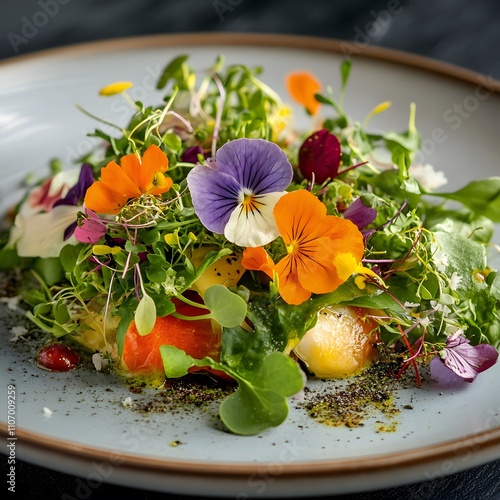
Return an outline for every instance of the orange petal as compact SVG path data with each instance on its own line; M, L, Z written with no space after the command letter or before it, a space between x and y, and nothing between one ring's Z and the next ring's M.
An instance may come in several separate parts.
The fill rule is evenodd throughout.
M145 152L142 158L142 166L153 172L158 171L164 173L168 168L169 163L168 158L164 152L156 145L152 144L148 148Z
M350 276L339 276L335 264L335 256L339 253L349 254L356 263L360 263L364 250L363 237L357 227L350 221L337 217L328 215L324 204L308 191L298 190L285 195L277 202L274 213L278 228L290 254L280 261L275 268L279 276L279 287L281 296L288 302L295 304L307 299L313 293L329 293L339 286Z
M339 277L333 262L333 255L329 238L320 238L314 242L314 246L309 245L305 248L303 247L296 252L295 258L297 279L303 287L313 293L327 293L333 291L343 282Z
M158 172L162 173L166 171L168 167L168 159L164 152L156 145L150 145L142 157L139 172L139 186L142 192L151 192L152 187L154 184L155 174Z
M242 259L241 263L246 269L250 270L254 270L261 271L268 275L271 278L273 278L274 271L274 263L272 259L262 247L249 247L244 250Z
M298 190L286 194L275 204L274 213L278 229L286 245L290 244L294 241L302 241L310 239L308 236L317 220L326 216L326 207L311 192L304 190ZM316 233L319 229L319 235L324 236L324 230L317 227Z
M84 201L85 206L96 213L107 214L113 214L118 213L120 209L124 206L128 199L129 198L109 189L106 185L99 181L92 184L86 193Z
M122 195L123 197L130 198L136 197L142 195L137 186L126 173L116 162L112 161L107 164L101 171L101 182L110 190Z
M336 219L335 224L330 226L328 232L328 236L331 240L332 249L335 254L344 253L349 253L353 255L357 262L361 262L365 251L363 236L356 225L349 220L332 216L328 216Z
M136 154L130 154L124 156L120 159L120 163L121 167L125 173L131 180L137 188L141 189L141 164L139 158Z
M317 79L309 72L294 72L287 75L286 82L289 94L295 101L305 107L308 112L312 115L318 114L317 113L321 104L314 98L315 94L319 92L321 88L321 85Z
M279 277L279 291L283 300L289 304L296 305L300 304L311 297L311 292L304 288L298 279L296 272L294 259L292 255L288 255L281 260L275 267Z

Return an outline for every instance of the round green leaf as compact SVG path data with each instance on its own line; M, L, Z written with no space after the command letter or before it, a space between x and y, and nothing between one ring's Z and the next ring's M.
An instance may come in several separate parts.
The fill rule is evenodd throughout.
M247 311L247 305L244 299L240 296L231 292L228 288L222 285L213 285L206 290L204 298L205 304L210 311L212 316L221 326L231 328L240 325L245 319Z

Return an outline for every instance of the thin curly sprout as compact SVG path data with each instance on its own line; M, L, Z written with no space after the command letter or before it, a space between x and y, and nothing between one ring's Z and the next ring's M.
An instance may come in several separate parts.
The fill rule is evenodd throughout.
M179 89L175 89L173 94L169 100L166 104L162 110L158 109L153 111L151 115L148 116L138 123L126 136L127 140L132 144L133 148L137 151L136 142L132 138L135 132L145 125L151 122L150 126L146 130L144 140L148 138L152 130L160 125L164 119L177 94L178 90Z

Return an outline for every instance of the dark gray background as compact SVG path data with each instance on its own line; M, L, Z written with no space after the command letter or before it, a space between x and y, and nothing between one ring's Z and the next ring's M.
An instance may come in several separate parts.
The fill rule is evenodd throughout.
M386 47L418 54L457 65L500 79L500 0L315 0L188 0L172 1L148 0L0 0L0 60L49 48L94 40L150 34L193 32L245 32L298 34L365 42L361 37L370 32L369 45ZM462 473L415 485L376 492L334 497L340 500L404 499L423 500L500 499L500 460ZM18 481L18 498L75 498L80 479L69 475L57 473L25 463L19 463L16 470ZM166 495L103 484L88 491L89 499L116 497L155 500L189 499L185 496Z
M0 0L0 59L52 47L99 39L147 34L201 31L233 31L301 34L353 40L362 33L367 33L367 24L377 19L381 28L370 39L371 44L412 52L445 61L500 78L500 1L494 0L218 0ZM385 13L389 8L393 13L388 21Z

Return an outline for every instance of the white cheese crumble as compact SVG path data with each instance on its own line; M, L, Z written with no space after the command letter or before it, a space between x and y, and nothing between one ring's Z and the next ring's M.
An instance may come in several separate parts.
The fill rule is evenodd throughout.
M131 397L129 396L122 401L122 405L125 407L130 407L134 406L134 403Z
M96 371L100 371L108 366L109 362L109 359L104 358L101 353L94 353L92 357L92 361Z
M12 297L0 297L0 302L3 303L7 304L7 307L9 310L16 311L21 300L21 296L16 296Z
M21 339L24 340L24 335L28 334L28 329L23 326L19 325L17 326L13 326L10 330L11 335L12 333L12 337L10 339L11 342L16 342Z

